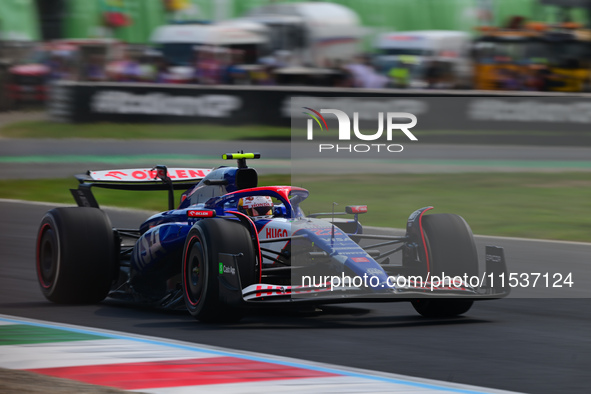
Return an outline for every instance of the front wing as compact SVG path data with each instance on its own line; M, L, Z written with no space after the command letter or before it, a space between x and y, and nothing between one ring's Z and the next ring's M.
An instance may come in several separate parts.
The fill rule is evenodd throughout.
M220 298L226 302L236 305L258 305L284 303L304 303L323 304L349 302L358 302L382 300L387 301L406 301L418 298L466 298L475 300L496 299L508 296L510 292L510 286L498 287L488 286L486 279L489 275L498 275L507 272L507 268L503 248L492 246L486 246L486 271L477 287L471 286L464 282L460 283L427 281L421 282L408 282L404 285L384 288L377 291L368 287L342 286L328 281L308 286L300 286L280 285L261 283L253 284L242 288L236 256L229 254L220 253L219 258L221 268L218 279L220 283Z

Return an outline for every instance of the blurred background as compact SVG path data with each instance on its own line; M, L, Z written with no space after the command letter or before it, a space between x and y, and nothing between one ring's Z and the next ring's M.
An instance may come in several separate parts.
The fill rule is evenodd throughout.
M319 2L256 0L0 0L0 309L2 313L275 354L368 369L536 393L587 392L589 385L591 305L588 301L591 227L591 51L591 0L346 0ZM73 175L92 170L166 166L213 168L224 164L220 154L239 151L261 152L262 160L248 162L259 171L259 185L293 184L311 189L309 211L329 212L336 201L340 206L368 204L368 212L361 221L379 227L403 228L410 213L419 207L433 205L436 213L453 212L463 216L475 232L479 249L492 244L505 247L509 267L528 267L526 272L565 271L576 265L574 281L585 290L578 300L505 300L479 304L468 317L439 322L418 318L408 305L375 304L333 308L304 315L254 315L235 328L200 325L187 316L109 305L49 307L39 290L33 263L37 228L45 211L58 204L75 204L69 191L78 185ZM401 133L391 142L404 144L404 152L351 158L331 153L317 162L292 140L291 120L304 123L309 117L298 107L292 117L292 97L305 97L304 105L313 109L334 108L360 113L365 134L375 133L378 112L401 111L417 115L416 141L410 141ZM167 209L167 192L128 192L101 190L95 194L117 227L137 228L151 213ZM556 298L571 294L557 291Z
M522 90L529 91L583 92L590 90L591 60L590 0L390 0L313 2L256 0L4 0L0 4L0 85L7 87L0 92L0 109L47 101L49 84L53 81L102 81L211 85L283 85L376 88Z
M378 112L397 110L414 113L420 120L415 130L420 142L383 162L391 178L398 205L409 204L386 218L380 216L381 209L372 210L378 225L402 223L420 200L454 212L461 208L476 232L482 234L585 241L590 237L590 221L578 213L590 209L591 137L588 94L591 89L591 0L390 0L313 2L258 0L5 0L0 3L0 136L0 197L71 203L66 187L74 182L70 175L92 169L155 165L156 161L171 165L212 167L220 165L218 154L239 149L260 151L265 159L256 164L266 183L290 183L290 177L318 173L292 142L291 120L306 115L290 109L292 97L308 97L306 107L323 108L341 108L362 112L362 127L374 130ZM119 196L106 196L106 204L160 209L162 201ZM434 180L444 183L451 196L422 192L433 188ZM368 163L362 172L385 172L376 164ZM400 188L405 179L412 183L403 199ZM295 170L293 157L309 171ZM483 211L477 201L499 209ZM418 185L419 173L433 176ZM380 176L370 189L383 187ZM32 184L29 179L54 179ZM329 203L318 196L318 204Z

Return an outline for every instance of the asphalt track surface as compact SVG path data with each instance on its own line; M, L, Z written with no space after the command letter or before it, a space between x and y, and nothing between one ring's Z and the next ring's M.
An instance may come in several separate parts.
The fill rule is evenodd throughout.
M38 224L43 214L51 206L17 202L0 201L0 313L4 314L160 337L368 369L508 390L536 393L587 393L591 384L591 304L588 299L506 299L477 303L465 317L443 320L422 319L407 303L369 303L326 307L321 310L286 311L278 310L255 313L236 325L206 325L193 320L187 313L162 311L108 301L89 306L65 306L52 304L44 299L38 287L34 266L35 238ZM590 260L591 245L478 238L477 242L480 249L484 243L500 244L506 248L508 259L523 259L550 264L558 253L564 259ZM109 213L115 226L135 227L146 217L143 213L118 211Z

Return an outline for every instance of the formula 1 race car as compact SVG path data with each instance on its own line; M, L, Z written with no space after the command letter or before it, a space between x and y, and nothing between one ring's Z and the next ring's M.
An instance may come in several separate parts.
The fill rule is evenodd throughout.
M237 159L238 166L206 169L156 167L149 169L93 171L77 176L79 187L71 191L79 207L52 208L42 219L37 238L36 267L41 290L48 300L58 303L97 303L108 297L173 309L186 308L197 320L224 322L239 320L251 307L271 305L317 305L347 302L366 302L374 300L410 301L420 314L429 317L448 317L466 313L474 300L501 298L510 291L486 279L507 272L502 248L487 245L484 269L480 268L472 231L460 216L449 214L424 214L433 207L420 208L408 217L405 236L365 234L357 216L368 211L366 206L348 206L344 212L305 215L300 205L308 196L308 190L292 186L258 187L257 170L247 167L246 160L260 158L258 153L223 154L223 159ZM149 218L137 229L113 228L107 215L101 210L92 192L93 187L128 190L168 190L170 209ZM174 190L183 190L180 205L174 206ZM393 263L390 257L401 251L401 262ZM333 218L349 214L351 219Z

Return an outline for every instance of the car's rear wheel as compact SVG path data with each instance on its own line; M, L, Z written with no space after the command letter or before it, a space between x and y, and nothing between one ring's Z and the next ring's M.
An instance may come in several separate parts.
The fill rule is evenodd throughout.
M428 270L431 277L444 275L451 278L458 276L462 277L478 275L478 257L472 231L464 219L460 216L452 214L435 214L424 216L422 220L423 231L429 265ZM469 299L457 298L449 299L420 299L412 301L412 305L418 313L426 317L451 317L466 313L471 308L473 301Z
M183 274L182 286L186 306L191 315L202 322L234 322L240 320L243 316L244 310L238 305L230 305L220 298L219 278L219 253L223 253L236 255L241 284L245 287L255 282L256 276L256 260L252 238L248 230L240 222L221 219L206 219L196 223L188 234L184 249L182 270Z
M114 235L109 218L104 212L95 208L70 207L66 208L55 208L46 213L41 222L38 232L36 254L36 267L39 284L44 295L48 300L58 303L76 304L95 303L102 301L107 295L114 277L115 265L115 246Z

